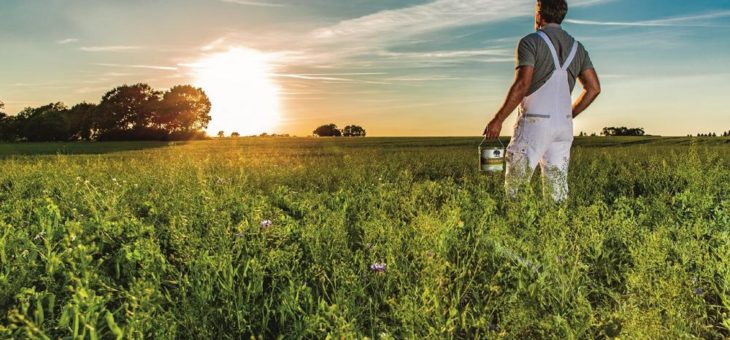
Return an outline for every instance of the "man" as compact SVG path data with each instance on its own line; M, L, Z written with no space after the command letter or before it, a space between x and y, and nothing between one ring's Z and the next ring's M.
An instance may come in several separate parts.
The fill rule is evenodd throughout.
M543 180L543 192L558 203L567 199L568 192L567 175L573 136L573 119L589 107L600 93L600 83L585 48L560 27L568 11L566 0L537 0L535 20L537 32L527 36L520 41L517 52L516 78L502 107L484 130L486 138L498 138L505 120L519 106L519 117L515 126L512 140L507 149L507 169L505 179L505 187L509 196L515 197L520 190L527 186L538 163L541 167ZM571 104L571 94L577 78L585 89L575 104Z

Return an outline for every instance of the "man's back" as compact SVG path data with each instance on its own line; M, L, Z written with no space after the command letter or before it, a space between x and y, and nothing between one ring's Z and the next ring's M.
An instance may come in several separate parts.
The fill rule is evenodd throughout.
M573 137L573 119L582 113L600 93L600 83L585 48L560 27L568 12L567 0L536 0L535 27L538 33L529 35L522 39L519 44L515 79L503 104L484 130L486 138L498 138L506 118L519 106L519 116L513 131L513 137L507 149L505 181L505 190L513 198L521 188L528 187L533 173L537 165L541 166L545 193L549 193L557 203L567 199L568 187L567 176ZM571 94L578 78L584 88L576 103L571 102Z
M518 45L517 56L517 67L526 66L530 66L534 68L534 73L532 82L527 94L528 96L535 92L544 85L551 76L555 68L552 56L549 48L544 40L536 33L532 33L523 38ZM565 62L575 41L575 39L565 31L558 24L548 24L540 30L546 33L552 42L556 49L561 63ZM571 91L574 89L577 77L584 71L593 67L590 57L583 45L579 43L578 50L574 60L568 69L569 82Z

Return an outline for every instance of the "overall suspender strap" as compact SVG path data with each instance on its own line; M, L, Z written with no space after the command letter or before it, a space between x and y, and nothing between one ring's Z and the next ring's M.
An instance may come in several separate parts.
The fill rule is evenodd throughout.
M560 69L565 71L569 68L577 53L578 46L578 42L576 40L573 45L570 53L563 66L561 66L560 60L558 56L557 52L552 42L547 35L547 34L542 31L538 31L538 35L545 41L549 48L554 61L554 63L556 70Z
M575 41L571 50L571 51L562 68L563 70L567 71L574 59L577 53L578 47L578 43L579 42Z
M542 31L538 31L538 35L546 42L549 48L553 58L555 67L556 70L561 69L561 66L558 55L556 51L554 46L547 35L547 34Z

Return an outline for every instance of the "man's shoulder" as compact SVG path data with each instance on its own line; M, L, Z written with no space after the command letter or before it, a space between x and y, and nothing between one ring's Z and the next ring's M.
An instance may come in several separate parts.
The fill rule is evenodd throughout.
M526 48L533 49L537 48L539 44L541 39L538 33L534 32L527 35L520 39L519 44L518 42L518 47L522 49Z
M521 40L520 38L520 43L532 43L540 40L541 39L540 36L538 32L534 32L524 36Z

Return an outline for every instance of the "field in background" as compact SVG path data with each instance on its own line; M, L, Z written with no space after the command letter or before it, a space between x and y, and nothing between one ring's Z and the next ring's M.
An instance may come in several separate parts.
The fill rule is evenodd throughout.
M449 338L505 337L509 338L684 337L722 338L730 336L730 138L610 138L577 138L570 177L572 197L563 207L546 204L537 193L516 202L504 201L501 176L477 173L477 138L260 139L216 140L186 143L0 144L0 337L133 337L193 338L292 337ZM385 272L370 270L372 264L386 264ZM539 194L539 177L533 185Z

